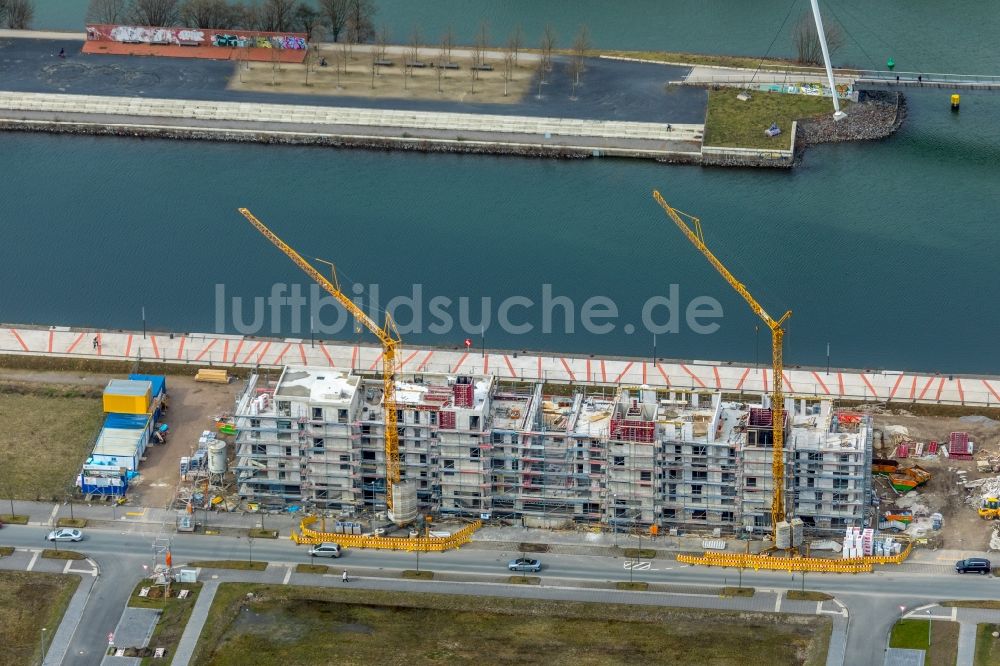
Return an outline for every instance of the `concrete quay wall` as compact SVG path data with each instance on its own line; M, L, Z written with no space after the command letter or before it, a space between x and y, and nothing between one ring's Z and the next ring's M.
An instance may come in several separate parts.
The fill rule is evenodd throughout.
M137 135L160 135L169 138L192 138L396 148L579 157L604 156L631 157L672 161L698 161L704 125L669 125L657 123L591 120L337 107L35 93L0 91L0 121L5 129L91 133L110 133L94 127L115 127L125 135L131 127Z

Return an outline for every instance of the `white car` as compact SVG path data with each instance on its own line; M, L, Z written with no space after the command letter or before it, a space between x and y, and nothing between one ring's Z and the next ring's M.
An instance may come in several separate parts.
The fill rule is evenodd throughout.
M61 528L50 532L46 537L48 541L67 541L78 542L82 540L83 536L82 532L78 529L72 528Z
M309 549L309 555L317 557L326 557L339 558L341 555L341 547L336 543L321 543Z

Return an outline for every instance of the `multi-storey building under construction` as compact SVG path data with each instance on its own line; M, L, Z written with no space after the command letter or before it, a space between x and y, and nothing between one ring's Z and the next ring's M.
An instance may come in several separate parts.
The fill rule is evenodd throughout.
M546 395L542 384L480 376L417 374L399 377L396 392L401 480L414 483L422 511L444 514L515 519L529 525L553 526L572 521L602 523L624 527L657 525L664 529L717 530L721 533L769 531L772 491L772 413L766 404L725 401L720 393L586 385L569 395ZM328 368L286 367L275 383L253 375L236 405L235 467L240 495L267 505L298 505L345 514L385 510L382 381ZM788 512L816 529L840 530L865 524L871 504L871 425L868 417L835 411L827 399L787 399L785 414L785 493Z

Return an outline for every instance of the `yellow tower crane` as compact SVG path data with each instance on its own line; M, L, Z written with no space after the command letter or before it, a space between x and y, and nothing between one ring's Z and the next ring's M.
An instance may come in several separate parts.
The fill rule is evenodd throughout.
M395 395L395 377L397 369L398 351L402 341L390 314L386 313L385 324L380 326L339 289L339 285L331 282L297 252L280 238L246 208L240 208L239 212L266 238L288 257L311 278L333 297L359 322L375 335L382 344L382 359L385 457L386 463L386 504L391 518L393 514L393 504L392 489L400 480L397 414ZM336 281L335 270L332 277Z
M773 319L747 290L708 248L705 243L699 219L673 208L667 204L658 191L653 190L653 197L666 212L686 237L707 259L726 281L749 305L751 309L771 330L772 338L772 369L773 373L771 398L773 441L772 472L774 483L771 511L772 532L776 540L778 523L785 520L784 495L784 427L783 362L782 356L784 331L782 325L792 313L788 311L778 320ZM694 230L685 222L684 217L693 221Z

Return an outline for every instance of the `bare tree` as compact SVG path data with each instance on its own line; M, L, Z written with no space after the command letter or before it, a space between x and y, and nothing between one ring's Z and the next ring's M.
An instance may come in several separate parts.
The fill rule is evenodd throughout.
M551 70L552 64L551 65L552 53L556 46L557 40L556 34L553 27L547 24L544 29L541 41L542 61L542 72ZM544 79L544 72L542 76Z
M519 23L515 28L510 37L508 43L508 48L512 51L513 59L513 66L516 67L518 62L519 51L524 47L524 38L522 26Z
M476 39L474 52L476 56L474 63L474 67L482 67L485 63L489 40L488 29L487 22L482 21Z
M442 37L442 43L441 47L443 56L446 62L450 63L455 42L455 38L453 29L450 25Z
M184 0L180 3L178 11L180 22L188 27L199 28L230 29L234 27L238 16L225 0Z
M516 59L515 40L513 35L508 42L507 46L504 51L504 96L508 96L508 83L512 80Z
M380 62L385 61L386 51L390 36L388 25L383 24L378 34L376 42L376 48L371 50L371 59L372 73L371 86L373 90L375 86L375 77L380 75L379 70Z
M439 93L443 93L442 86L442 79L445 73L445 66L450 60L450 44L449 42L451 33L450 28L442 38L439 49L436 70L437 84Z
M272 86L277 86L277 74L281 69L281 50L278 46L272 45L270 52L272 68Z
M0 0L0 23L10 29L17 29L21 30L29 28L34 16L34 7L31 0Z
M330 30L330 34L334 42L339 41L341 35L345 30L348 18L350 0L318 0L317 5L320 14Z
M85 20L89 23L110 24L118 24L125 20L127 5L127 0L90 0Z
M262 7L252 2L249 4L237 3L231 6L233 27L237 27L245 30L254 31L263 30L262 23Z
M581 25L580 30L573 44L573 54L571 66L573 78L573 84L572 97L576 99L576 90L580 82L580 75L585 69L585 59L587 52L590 48L590 44L589 31L586 25Z
M309 78L310 72L313 71L318 64L320 59L317 46L314 44L310 44L307 50L303 63L305 70L305 85L310 87Z
M409 75L412 79L413 73L413 69L420 61L420 49L422 38L420 27L418 25L414 27L411 37L406 61L404 64L404 89L408 88L406 79L407 75L406 69L409 69Z
M475 82L478 77L479 67L482 60L484 47L478 36L472 47L472 62L470 68L470 76L471 94L475 94Z
M300 2L295 8L294 17L294 21L301 30L309 35L310 40L314 39L313 34L314 28L322 26L322 17L320 13L312 7L304 2Z
M378 58L381 60L386 60L387 50L387 46L391 40L391 33L388 24L384 23L381 27L377 39L377 46Z
M341 59L343 67L343 71L345 76L347 75L347 71L352 55L352 42L348 39L340 43L342 55ZM340 87L340 73L338 67L337 80L337 86Z
M792 37L797 56L797 61L801 63L823 65L822 49L816 28L814 19L811 13L804 13L793 27ZM839 26L835 24L824 24L828 49L831 55L845 44L844 36Z
M295 15L297 0L265 0L260 8L263 25L263 30L275 32L287 32L293 29L295 21Z
M348 0L348 16L347 23L352 26L355 34L355 43L365 42L375 37L374 19L376 12L376 8L373 0Z
M132 22L136 24L156 27L176 25L178 18L178 0L133 0L131 11L129 17Z

